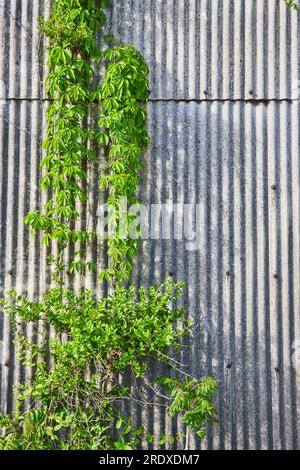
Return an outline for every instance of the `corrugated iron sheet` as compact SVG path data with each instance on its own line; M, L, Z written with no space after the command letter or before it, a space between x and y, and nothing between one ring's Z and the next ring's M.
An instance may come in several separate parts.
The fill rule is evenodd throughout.
M122 0L112 2L112 7L108 14L109 27L121 41L134 43L143 53L150 67L151 95L152 99L192 100L197 99L285 99L298 98L298 63L297 59L298 29L298 15L286 7L283 0L149 0L142 2ZM50 0L0 0L2 48L5 53L1 63L6 87L5 96L9 98L36 98L40 96L40 80L42 73L39 57L42 53L42 46L36 25L40 16L48 16Z
M294 342L300 339L300 213L298 16L278 0L147 0L143 2L114 1L108 15L108 28L124 41L132 42L142 50L149 64L151 93L148 125L152 143L144 158L146 170L143 175L140 194L145 203L198 203L201 208L200 250L191 251L187 240L149 240L143 242L135 271L135 284L149 284L163 280L167 274L187 282L183 301L195 322L193 342L184 345L180 360L194 374L214 373L221 386L216 400L220 423L209 431L203 443L191 441L191 448L234 449L300 449L299 368L293 366ZM47 105L40 85L44 72L42 43L37 30L38 17L48 12L49 1L0 0L0 122L1 148L0 192L1 229L0 234L1 292L13 288L33 296L42 295L49 283L44 251L40 247L39 239L30 237L22 218L28 211L40 207L45 196L39 190L41 149L40 144L45 127L44 109ZM18 365L10 338L8 320L1 318L1 403L4 410L11 409L13 402L12 387L20 380L30 380L30 373ZM126 410L158 435L171 429L172 425L161 409L140 408L132 402ZM97 186L92 191L91 223L96 224ZM84 282L91 288L96 281L91 277ZM29 327L26 334L34 336L35 330ZM91 172L90 181L96 181L97 176ZM75 279L77 286L83 280Z
M112 28L122 40L136 44L143 52L150 66L152 99L174 99L178 100L211 99L281 99L290 98L298 91L293 89L293 83L298 80L297 46L297 15L288 10L282 0L151 0L140 2L122 0L113 3L112 15L109 17Z

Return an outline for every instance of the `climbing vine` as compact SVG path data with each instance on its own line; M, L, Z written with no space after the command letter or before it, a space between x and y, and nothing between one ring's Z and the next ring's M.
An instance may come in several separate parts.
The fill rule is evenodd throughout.
M97 8L93 1L87 0L82 2L77 0L65 1L55 1L49 22L43 22L41 27L50 44L48 61L49 71L46 81L46 89L52 102L47 111L47 138L42 145L47 153L41 164L45 168L46 172L41 181L41 188L45 190L51 190L52 196L46 203L43 212L36 211L27 215L24 221L31 226L33 232L40 230L44 233L42 243L47 246L55 240L58 245L58 258L55 264L60 266L62 252L70 241L76 246L76 242L84 243L96 237L96 233L74 230L74 222L81 217L75 203L86 201L87 196L83 189L81 184L86 178L85 163L96 159L96 149L94 143L97 133L83 124L87 118L93 101L99 90L92 90L92 81L94 74L94 67L101 60L101 55L95 36L95 31L100 30L105 22L105 14L101 8ZM79 264L74 262L71 269Z
M136 194L142 164L140 158L149 141L146 129L146 104L148 97L148 68L142 56L133 46L120 44L110 36L107 40L114 45L103 51L99 49L95 32L101 32L105 21L104 6L108 3L91 0L55 0L49 20L40 26L49 43L49 74L46 81L47 90L52 101L47 112L47 137L43 145L47 156L41 161L45 172L40 187L52 194L42 210L28 214L25 220L33 232L42 231L44 245L56 244L58 255L49 257L49 263L54 265L53 279L56 285L46 293L41 301L31 300L13 291L0 301L11 320L12 330L21 365L31 368L34 372L34 380L28 385L20 384L17 392L17 403L12 413L0 416L0 449L132 449L148 443L173 444L185 436L180 435L156 436L147 434L143 426L138 429L122 411L122 403L128 399L146 407L143 395L148 385L156 395L156 400L147 406L167 406L171 416L181 415L187 427L194 430L200 438L204 436L207 421L214 421L216 413L212 400L218 386L212 377L195 378L182 371L169 352L180 348L182 338L190 334L191 324L184 309L175 305L183 290L183 283L176 284L167 279L162 285L136 291L128 285L138 246L137 240L129 238L127 231L135 216L122 212L119 198L126 198L128 204L139 204ZM98 300L93 292L83 289L76 293L65 288L62 274L64 270L63 255L66 246L99 242L97 233L75 230L75 222L82 216L78 208L88 197L83 188L86 182L86 166L91 162L98 166L99 147L106 149L108 164L100 179L100 189L107 191L107 201L113 209L113 222L118 228L107 239L108 268L101 269L100 282L107 281L111 287L109 296ZM19 322L42 322L54 328L55 336L47 345L41 334L37 342L30 341L20 333ZM149 358L167 364L173 368L172 377L159 377L150 385L146 376ZM69 269L83 270L85 262L83 251L76 249ZM130 374L141 381L141 386L121 386L118 378ZM88 125L88 117L96 105L101 118L95 131ZM95 71L105 64L106 73L98 85L94 87Z
M132 267L132 261L137 253L138 240L127 236L129 227L133 220L120 206L120 199L125 197L127 205L131 206L140 203L136 197L136 192L139 182L139 172L142 167L140 156L142 152L147 146L149 139L146 129L146 113L142 105L148 100L148 68L142 56L133 46L127 45L109 50L104 54L110 61L102 88L102 94L104 114L98 123L106 129L104 135L110 141L109 158L109 173L101 177L100 187L110 189L110 194L107 201L115 210L113 211L114 223L118 227L118 231L108 238L108 253L110 257L110 267L99 277L113 278L129 280Z

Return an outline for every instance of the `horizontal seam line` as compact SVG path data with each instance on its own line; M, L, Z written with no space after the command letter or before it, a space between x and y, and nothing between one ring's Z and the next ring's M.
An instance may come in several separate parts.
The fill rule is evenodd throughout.
M281 102L288 102L299 101L295 98L262 98L258 99L232 98L214 98L208 99L210 98L204 99L190 98L150 98L147 102L208 102L206 103L213 102L235 102L258 103ZM21 98L13 97L0 98L0 101L30 101L49 102L54 101L50 98L35 98L37 97L32 98L20 97Z
M223 98L201 99L182 99L162 98L159 98L155 99L149 99L150 103L152 100L153 102L158 101L164 101L169 102L167 101L184 102L237 102L255 102L275 102L288 101L293 102L291 101L296 101L296 99L290 98L274 98L266 99L268 98L255 99L233 98L235 99L227 98Z

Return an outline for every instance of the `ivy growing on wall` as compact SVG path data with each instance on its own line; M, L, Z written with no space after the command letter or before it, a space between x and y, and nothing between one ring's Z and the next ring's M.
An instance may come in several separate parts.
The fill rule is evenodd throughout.
M53 274L54 287L47 292L41 301L31 300L12 291L1 302L10 318L20 363L34 370L34 379L30 385L20 384L16 391L17 403L12 413L0 417L1 434L0 449L133 449L148 444L170 445L182 439L183 435L154 436L146 433L143 426L138 428L119 410L126 399L146 406L166 406L171 416L181 416L187 428L195 431L200 438L204 437L206 422L215 420L216 413L212 399L218 385L212 377L195 378L180 369L169 352L180 349L182 338L190 334L191 325L183 308L175 306L184 286L167 279L162 285L136 291L129 286L134 259L137 253L138 242L123 234L119 228L107 239L108 268L99 270L99 282L109 281L110 295L99 300L94 293L84 289L74 292L65 288L62 275L66 268L82 271L87 265L78 244L99 243L97 233L77 230L75 222L82 216L77 207L89 197L83 189L86 180L85 166L90 162L98 163L99 147L107 150L107 170L102 173L99 184L108 192L107 202L115 209L117 227L122 216L119 199L126 196L129 205L138 203L136 193L142 168L141 155L148 145L145 104L148 98L148 68L141 54L132 45L122 45L110 37L113 47L103 51L99 49L95 33L100 33L105 22L104 6L108 3L94 0L54 0L50 20L41 24L43 33L49 40L49 74L46 81L47 90L52 101L47 113L47 137L44 143L46 155L42 162L45 172L40 187L52 194L42 210L28 214L25 220L33 232L42 231L44 244L57 247L57 255L49 257L49 263L54 265ZM42 321L54 329L55 335L48 346L41 338L36 344L21 335L19 321L29 323ZM141 391L120 385L119 377L130 373L157 394L157 403L146 404ZM149 358L167 364L173 368L172 377L159 377L150 385L146 377ZM88 117L96 105L101 115L96 131L88 125ZM93 86L95 69L104 64L107 72L97 87ZM64 266L63 259L64 250L72 244L75 254L70 266ZM133 218L125 214L125 230Z

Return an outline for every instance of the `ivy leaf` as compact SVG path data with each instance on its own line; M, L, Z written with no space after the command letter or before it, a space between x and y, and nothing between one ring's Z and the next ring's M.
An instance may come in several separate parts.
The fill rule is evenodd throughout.
M121 415L119 415L116 423L116 428L118 431L121 427L123 423L123 419Z

